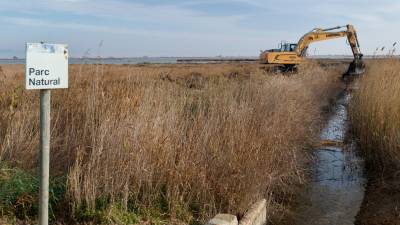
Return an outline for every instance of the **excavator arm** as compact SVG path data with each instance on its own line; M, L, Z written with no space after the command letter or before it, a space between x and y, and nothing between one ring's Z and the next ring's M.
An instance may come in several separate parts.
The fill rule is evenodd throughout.
M365 65L362 58L363 54L361 53L360 46L356 31L352 25L347 25L347 38L353 53L354 59L350 65L347 71L343 76L344 79L347 76L358 75L362 75L365 71Z

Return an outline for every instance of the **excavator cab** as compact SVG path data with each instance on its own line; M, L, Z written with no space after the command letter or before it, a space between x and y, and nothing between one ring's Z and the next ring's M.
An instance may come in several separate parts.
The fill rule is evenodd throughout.
M291 68L298 64L299 64L302 59L302 57L298 56L296 52L296 50L298 46L298 44L292 43L281 42L278 47L277 49L272 49L266 50L261 52L260 57L260 62L264 64L280 64L279 67L283 66L289 68Z
M265 67L266 70L276 72L295 72L296 70L296 65L299 64L302 59L301 57L297 56L296 49L298 45L299 44L291 43L281 42L278 47L277 49L271 49L264 51L261 52L260 57L260 62L264 64L274 64L278 66L276 66L268 68L269 67Z
M294 52L297 46L297 44L289 43L281 43L280 46L280 52Z
M276 49L270 49L265 51L265 53L270 52L294 52L297 46L297 44L289 43L281 42L283 43L280 43L278 48Z

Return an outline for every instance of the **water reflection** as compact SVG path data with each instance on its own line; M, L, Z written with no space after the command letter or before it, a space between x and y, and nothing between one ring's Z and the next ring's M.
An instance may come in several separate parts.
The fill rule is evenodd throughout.
M322 132L321 137L321 141L332 144L321 147L314 152L316 160L315 165L315 170L313 176L313 180L310 184L306 193L305 200L305 204L301 206L299 211L300 217L299 224L310 225L353 225L355 221L355 217L360 209L364 194L364 188L366 181L363 170L364 164L363 160L357 153L356 144L352 142L344 144L346 132L348 128L347 113L347 108L350 96L351 95L347 94L338 100L335 112Z

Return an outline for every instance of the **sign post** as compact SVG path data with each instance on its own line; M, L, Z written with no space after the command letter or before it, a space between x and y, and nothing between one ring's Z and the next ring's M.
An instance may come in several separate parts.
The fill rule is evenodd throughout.
M26 43L26 64L25 83L26 89L40 89L40 180L39 203L39 225L48 225L49 182L50 162L50 136L51 138L50 126L51 116L50 118L51 106L51 93L50 89L68 88L68 49L67 45L57 44L35 43Z
M48 89L41 89L40 92L40 175L39 210L39 225L48 225L48 213L49 191L49 177L50 155L50 113L51 109L50 104L51 91Z

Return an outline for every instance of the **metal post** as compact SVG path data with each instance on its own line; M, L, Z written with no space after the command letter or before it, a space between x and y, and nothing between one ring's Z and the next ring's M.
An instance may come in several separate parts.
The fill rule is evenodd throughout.
M39 225L48 225L48 218L49 188L49 171L50 145L50 101L51 93L49 89L41 89L40 92L40 183L39 216Z

